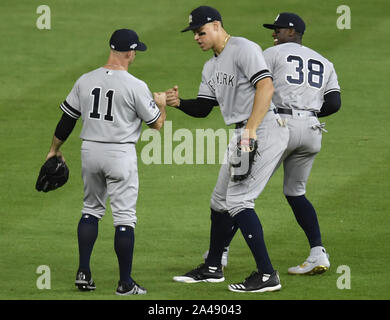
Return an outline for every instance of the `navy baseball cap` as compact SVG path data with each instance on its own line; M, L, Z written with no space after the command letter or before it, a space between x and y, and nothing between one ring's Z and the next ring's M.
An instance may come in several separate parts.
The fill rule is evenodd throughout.
M115 31L114 32L110 39L110 48L117 51L121 51L123 52L132 50L145 51L147 48L145 44L139 41L138 35L135 31L128 29L120 29Z
M275 20L273 24L263 24L264 27L269 29L284 28L291 28L295 29L298 33L304 34L305 28L305 24L303 20L297 15L293 13L283 12L278 15Z
M221 21L222 23L222 19L220 13L214 8L207 6L200 6L192 11L189 16L189 26L182 30L181 32L185 32L191 30L195 30L199 28L205 24L214 21Z

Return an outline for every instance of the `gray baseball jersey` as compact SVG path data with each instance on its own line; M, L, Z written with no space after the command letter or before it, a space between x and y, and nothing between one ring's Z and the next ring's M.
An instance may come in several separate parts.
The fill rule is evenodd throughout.
M310 111L319 112L324 101L324 95L333 91L340 91L336 73L332 63L318 53L311 49L296 43L289 42L266 49L264 55L273 77L273 81L275 90L272 101L276 108L292 109L292 115L280 114L281 117L287 120L287 126L289 130L289 141L286 150L281 159L284 169L284 182L283 193L288 196L299 196L306 193L306 185L315 157L321 148L322 136L322 127L317 117Z
M221 54L212 58L205 63L202 73L202 79L199 90L198 97L212 99L218 101L224 121L228 125L247 120L250 116L253 108L256 82L271 76L262 53L260 46L244 38L238 37L231 37ZM211 199L211 209L220 212L228 212L232 216L247 208L254 208L254 202L264 188L283 153L287 145L288 139L288 129L279 125L274 112L268 112L257 130L258 149L260 154L254 162L250 176L243 181L233 182L230 178L230 165L229 160L222 165ZM236 129L235 133L230 142L227 152L227 159L229 159L233 149L237 147L237 138L241 133L241 129Z
M83 125L80 137L83 141L81 148L82 174L84 185L84 197L82 214L89 214L101 219L105 213L107 197L109 197L115 226L122 225L136 226L136 203L138 195L138 182L137 159L135 144L140 137L142 120L149 124L154 122L160 117L160 112L154 101L151 93L145 83L131 75L126 71L99 68L81 76L76 82L70 93L60 107L67 114L75 119L82 118Z
M302 45L293 42L289 42L268 48L263 53L270 71L272 73L275 90L272 100L276 107L292 109L308 110L318 112L321 108L324 101L324 95L333 91L340 91L340 89L335 71L332 63L318 53L311 49Z
M218 101L224 120L227 125L243 121L248 119L252 110L255 91L255 84L262 79L271 76L263 56L262 51L260 46L253 42L241 37L231 37L220 55L213 57L205 63L202 73L202 80L199 88L198 97L216 100Z
M123 70L110 70L102 67L85 74L80 77L76 82L72 90L64 102L60 106L62 110L70 116L77 119L81 116L83 121L83 127L80 136L81 139L91 141L117 143L136 143L140 137L142 119L147 125L154 122L160 117L160 112L154 101L150 91L145 83Z

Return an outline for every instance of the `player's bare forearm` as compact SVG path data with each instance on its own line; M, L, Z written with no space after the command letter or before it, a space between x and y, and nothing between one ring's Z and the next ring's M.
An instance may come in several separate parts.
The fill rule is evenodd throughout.
M158 108L159 108L160 114L159 118L155 122L150 125L150 127L154 129L159 130L161 129L166 119L166 93L164 92L157 92L153 93L154 100Z
M247 122L246 126L248 137L246 138L256 138L256 131L258 127L261 123L269 109L273 94L274 90L273 84L271 78L266 78L257 82L256 86L256 90L252 112Z
M63 141L59 139L54 135L53 138L52 143L50 147L50 149L46 157L46 160L54 156L61 157L64 161L64 159L61 152L59 150L61 146L64 142Z
M161 114L158 120L159 121L161 122L161 126L160 128L162 127L166 119L166 106L158 106L159 109Z

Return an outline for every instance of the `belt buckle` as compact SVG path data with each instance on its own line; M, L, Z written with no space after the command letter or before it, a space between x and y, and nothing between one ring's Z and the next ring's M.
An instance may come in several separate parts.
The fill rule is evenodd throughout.
M295 117L302 117L303 115L301 111L300 110L292 109L291 108L292 114L292 116Z
M309 115L309 111L305 110L296 110L292 109L293 116L298 117L307 117Z

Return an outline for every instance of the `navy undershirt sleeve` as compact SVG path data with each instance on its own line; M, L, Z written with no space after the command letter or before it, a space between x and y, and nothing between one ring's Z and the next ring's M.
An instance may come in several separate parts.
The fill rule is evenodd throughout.
M340 110L341 104L341 97L340 92L336 91L332 91L324 96L324 102L319 113L317 114L318 118L328 116Z
M58 123L55 131L55 135L59 140L64 141L65 141L73 130L76 124L77 120L77 119L71 117L65 113L63 113L62 117Z
M178 109L191 116L199 118L204 118L208 116L212 110L213 107L218 105L218 101L204 98L199 98L199 97L195 99L180 99L180 105Z

